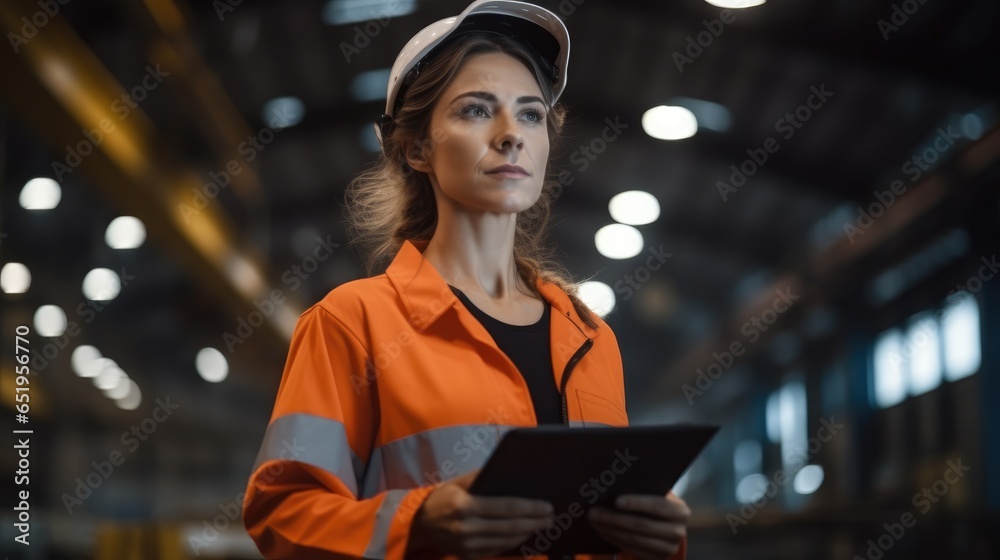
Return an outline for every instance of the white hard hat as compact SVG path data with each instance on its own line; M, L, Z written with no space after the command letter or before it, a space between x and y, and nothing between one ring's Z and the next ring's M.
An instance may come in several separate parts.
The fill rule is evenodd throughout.
M552 104L558 99L565 86L570 45L568 32L562 21L551 11L529 3L511 0L476 0L459 15L440 20L426 27L414 36L403 48L397 57L390 72L385 112L375 124L375 133L381 146L383 127L390 127L397 105L397 99L401 102L406 88L415 79L428 55L447 38L474 31L487 31L515 38L534 50L544 70L550 73L553 90Z

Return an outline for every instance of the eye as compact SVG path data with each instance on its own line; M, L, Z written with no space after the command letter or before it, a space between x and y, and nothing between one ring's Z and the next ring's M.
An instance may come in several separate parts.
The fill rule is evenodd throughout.
M460 115L464 117L483 118L490 116L485 106L478 104L472 104L465 107L461 110Z
M529 122L534 122L539 123L544 121L545 116L545 112L535 109L527 109L524 114Z

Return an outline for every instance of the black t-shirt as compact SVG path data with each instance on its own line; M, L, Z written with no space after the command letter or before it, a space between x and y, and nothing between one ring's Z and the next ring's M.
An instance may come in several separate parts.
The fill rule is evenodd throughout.
M496 319L477 308L465 294L453 286L448 285L454 293L487 330L497 345L513 362L527 383L534 407L538 424L562 424L561 395L555 383L551 359L550 339L549 332L551 309L547 302L541 319L533 325L512 325Z

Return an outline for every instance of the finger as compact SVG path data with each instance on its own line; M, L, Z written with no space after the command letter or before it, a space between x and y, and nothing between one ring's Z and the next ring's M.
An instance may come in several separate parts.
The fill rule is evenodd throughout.
M645 557L651 560L660 560L671 557L679 548L680 544L651 537L639 535L614 527L598 524L594 526L596 532L604 538L641 558Z
M656 495L634 494L620 495L615 501L615 507L622 510L639 512L648 514L663 519L675 521L687 521L690 517L690 510L684 501L676 497L665 497Z
M637 560L653 560L641 552L631 550L628 544L624 541L611 529L602 525L598 525L592 525L598 535L603 539L625 552L629 552ZM663 559L655 559L659 560Z
M519 498L497 497L473 497L468 512L483 518L547 517L553 513L552 505L548 502Z
M671 540L680 540L685 532L685 525L681 523L652 519L646 516L618 512L604 508L594 507L588 514L588 519L596 523L653 537Z

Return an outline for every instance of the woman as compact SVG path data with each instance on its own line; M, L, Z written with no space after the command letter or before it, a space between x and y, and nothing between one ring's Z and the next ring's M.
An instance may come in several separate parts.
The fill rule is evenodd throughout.
M565 27L552 12L521 2L478 1L458 16L434 23L412 39L398 57L391 73L386 109L376 129L383 151L378 163L349 186L348 197L355 239L374 245L370 265L377 270L391 258L383 274L340 285L299 317L271 420L244 501L244 524L267 558L475 558L493 556L522 545L525 556L545 553L530 543L552 523L550 503L524 499L473 497L466 490L504 432L514 427L554 424L628 426L620 352L613 332L577 298L569 280L542 255L541 244L555 185L544 183L551 140L558 137L564 113L555 103L565 84L569 42ZM646 560L685 557L687 505L672 493L667 496L630 495L632 503L587 519L597 531L631 558Z

